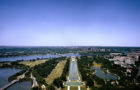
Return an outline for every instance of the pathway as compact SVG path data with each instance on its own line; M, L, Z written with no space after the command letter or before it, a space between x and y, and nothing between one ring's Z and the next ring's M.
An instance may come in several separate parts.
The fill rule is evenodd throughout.
M32 87L36 87L38 85L36 79L32 74L31 72L31 78L33 81Z

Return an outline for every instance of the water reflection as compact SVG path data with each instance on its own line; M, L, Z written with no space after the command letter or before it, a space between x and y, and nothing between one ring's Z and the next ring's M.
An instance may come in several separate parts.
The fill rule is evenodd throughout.
M113 75L110 73L105 73L99 68L93 67L92 70L93 68L96 72L95 71L95 75L103 79L110 80L112 79L115 80L117 79L117 76Z
M78 76L77 66L76 61L71 61L70 72L69 76L69 80L78 80L79 79Z
M50 54L46 55L38 55L24 56L12 57L8 57L0 58L0 62L3 61L11 61L24 60L31 60L39 58L39 59L48 58L57 58L61 56L57 55L53 55Z
M30 81L23 81L21 82L17 82L17 83L13 85L6 89L9 90L30 90L31 86L31 85Z
M8 81L8 77L20 71L20 69L10 68L0 68L0 88L9 83Z
M8 57L0 58L0 62L5 61L11 61L24 60L30 60L37 59L40 58L38 59L51 58L58 58L63 56L68 57L74 56L78 57L81 55L77 54L63 54L61 55L57 54L59 55L48 54L46 55L36 55L24 56L10 57Z

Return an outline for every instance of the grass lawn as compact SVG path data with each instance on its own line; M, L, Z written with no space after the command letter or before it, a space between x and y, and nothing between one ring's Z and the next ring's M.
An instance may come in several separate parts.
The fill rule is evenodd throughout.
M84 85L80 87L80 90L87 90L86 86Z
M94 67L100 68L101 66L101 64L99 63L93 62L93 66L94 64L93 68Z
M18 63L21 64L31 67L35 67L34 66L45 62L49 59L43 59L45 60L41 60L29 61L22 61Z
M63 69L66 63L66 61L62 61L60 62L59 62L55 68L56 69L52 69L54 70L50 73L50 75L45 79L48 85L49 84L53 83L53 80L56 78L60 77L63 71Z
M78 87L70 87L70 90L78 90Z
M94 86L97 87L101 87L102 85L97 84L95 80L94 82Z
M0 67L4 65L0 64Z
M67 90L67 86L64 86L65 87L60 89L62 90Z
M93 62L93 66L94 64L93 68L94 67L100 68L101 66L101 64L99 63ZM97 84L95 80L94 82L94 86L97 87L101 87L101 85Z

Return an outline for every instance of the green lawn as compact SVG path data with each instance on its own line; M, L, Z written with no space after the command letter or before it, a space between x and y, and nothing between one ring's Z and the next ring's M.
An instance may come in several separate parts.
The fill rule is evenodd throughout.
M100 68L101 66L101 64L99 63L93 62L93 67L95 67Z
M29 61L22 61L18 63L21 64L31 67L35 67L34 66L39 64L44 63L49 60L47 59L43 59L45 60L41 60Z
M70 87L70 90L78 90L78 87Z
M59 62L55 68L54 70L53 68L53 70L47 78L45 79L47 84L52 84L54 79L60 77L63 71L63 69L66 63L66 61L63 61Z

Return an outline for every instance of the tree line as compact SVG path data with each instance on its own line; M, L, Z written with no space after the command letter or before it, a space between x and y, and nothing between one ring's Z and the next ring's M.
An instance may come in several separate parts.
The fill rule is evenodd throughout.
M63 69L63 71L60 77L54 79L53 84L48 86L48 90L55 90L55 86L58 88L64 88L63 83L64 82L67 80L67 78L66 80L69 70L70 62L70 58L68 58L65 65Z
M18 76L21 75L26 72L27 69L25 67L24 69L19 72L18 72L13 75L9 77L8 76L8 81L11 81L17 79Z
M54 58L49 60L44 63L37 65L32 68L32 73L35 77L39 85L39 88L43 83L47 88L51 88L54 86L52 85L48 85L45 80L44 78L48 78L47 77L52 71L56 66L57 65L59 61L64 60L65 60L65 57L61 57L59 58ZM59 82L57 80L60 80L58 79L56 80L55 79L55 83Z
M87 56L81 56L81 58L77 60L78 64L78 68L80 72L82 79L82 80L86 82L86 86L89 87L93 86L94 83L92 79L91 74L92 72L91 67L93 64L92 65L93 61L93 60L88 58Z

